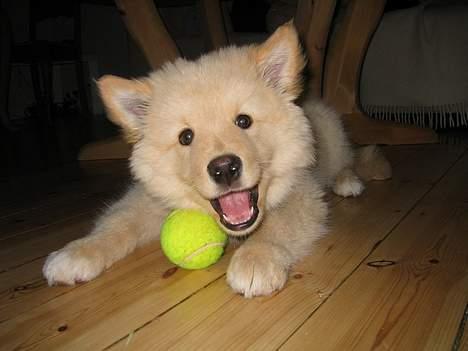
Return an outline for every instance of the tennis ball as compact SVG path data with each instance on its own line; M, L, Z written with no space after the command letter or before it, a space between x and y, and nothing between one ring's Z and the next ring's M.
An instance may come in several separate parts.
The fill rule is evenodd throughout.
M162 250L170 261L179 266L186 269L203 269L217 262L223 254L224 248L227 242L227 237L212 217L200 211L189 209L181 209L171 212L162 225L160 238Z

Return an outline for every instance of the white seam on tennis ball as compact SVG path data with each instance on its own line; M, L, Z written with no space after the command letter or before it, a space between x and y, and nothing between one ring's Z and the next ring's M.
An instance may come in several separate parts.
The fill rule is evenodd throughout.
M188 262L189 261L200 253L209 248L213 247L224 246L224 243L220 242L215 242L217 243L209 243L199 248L186 257L176 265L181 265Z

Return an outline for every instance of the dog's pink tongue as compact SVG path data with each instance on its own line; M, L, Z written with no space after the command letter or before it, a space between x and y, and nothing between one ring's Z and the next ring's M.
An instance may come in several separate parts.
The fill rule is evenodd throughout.
M239 192L231 193L220 198L218 200L226 220L232 224L238 224L243 223L249 220L251 216L250 203L250 196L248 190L243 192Z

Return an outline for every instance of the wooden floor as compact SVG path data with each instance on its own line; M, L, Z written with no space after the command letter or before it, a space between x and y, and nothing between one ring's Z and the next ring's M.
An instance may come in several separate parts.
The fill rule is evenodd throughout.
M384 150L393 164L394 177L391 181L370 183L363 197L344 200L331 196L331 233L320 242L313 254L295 268L285 289L274 296L249 300L232 293L225 281L225 273L231 252L215 265L204 271L174 271L156 244L140 249L92 282L74 287L48 287L41 275L41 268L48 253L87 233L94 218L106 204L125 190L127 175L125 162L88 163L80 174L74 167L31 178L25 177L1 186L0 209L0 349L79 350L193 350L274 350L468 350L468 154L466 144L391 147Z

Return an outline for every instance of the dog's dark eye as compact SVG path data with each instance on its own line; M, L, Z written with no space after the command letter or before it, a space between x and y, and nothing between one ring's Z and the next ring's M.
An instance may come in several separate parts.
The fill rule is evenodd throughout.
M192 130L188 128L185 128L179 135L179 140L180 144L185 146L190 145L193 140L194 136L194 134Z
M239 128L243 129L247 129L251 126L252 122L252 121L251 117L245 114L241 114L236 117L235 123Z

